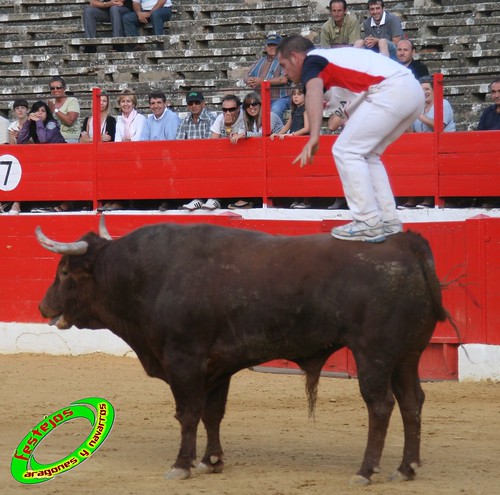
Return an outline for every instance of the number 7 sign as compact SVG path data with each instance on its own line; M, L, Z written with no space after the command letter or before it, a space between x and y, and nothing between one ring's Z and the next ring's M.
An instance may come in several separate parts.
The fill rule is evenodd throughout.
M0 190L5 191L11 191L15 189L18 185L21 179L22 173L22 169L20 164L17 158L11 155L0 155Z

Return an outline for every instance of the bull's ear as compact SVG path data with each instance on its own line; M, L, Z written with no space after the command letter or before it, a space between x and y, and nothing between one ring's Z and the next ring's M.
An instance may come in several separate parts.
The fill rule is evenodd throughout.
M42 231L39 225L35 230L36 237L40 245L46 249L53 252L64 255L80 255L86 253L88 248L88 243L85 241L79 241L71 243L65 243L54 241L45 236Z
M105 216L101 215L99 222L99 236L107 240L112 240L112 238L108 231L106 226L105 223Z

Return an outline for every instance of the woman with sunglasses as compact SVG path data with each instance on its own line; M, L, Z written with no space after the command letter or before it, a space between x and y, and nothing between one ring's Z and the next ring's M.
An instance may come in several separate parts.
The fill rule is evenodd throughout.
M78 100L74 97L66 94L66 82L61 76L53 76L49 82L49 88L53 97L47 101L48 106L54 117L60 122L61 128L61 133L67 143L78 143L80 135L81 123L79 119L80 111L80 106Z
M253 137L262 136L262 106L260 96L255 92L251 92L244 97L243 106L244 111L243 116L245 127L244 131L237 134L232 134L230 138L231 142L235 144L243 137ZM283 127L283 123L277 114L271 112L271 133L276 134L280 132Z

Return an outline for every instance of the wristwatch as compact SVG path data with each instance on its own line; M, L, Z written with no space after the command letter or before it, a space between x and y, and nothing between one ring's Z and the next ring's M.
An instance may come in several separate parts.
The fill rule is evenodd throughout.
M54 111L54 114L56 114L60 111L59 110L57 107Z

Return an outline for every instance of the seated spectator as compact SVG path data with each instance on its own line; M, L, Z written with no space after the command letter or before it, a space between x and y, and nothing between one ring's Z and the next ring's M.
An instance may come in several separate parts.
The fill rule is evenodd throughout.
M164 24L171 19L172 11L172 0L133 0L133 12L127 13L123 16L122 20L125 33L125 36L139 36L139 26L146 25L151 21L154 35L164 35Z
M86 38L97 38L97 23L111 23L112 33L112 37L124 37L124 32L122 20L122 16L133 11L132 0L89 0L89 5L85 6L83 12L83 23ZM88 45L84 47L84 53L96 53L96 45ZM123 45L113 45L113 49L117 51L123 51Z
M138 112L136 109L137 105L137 98L134 92L128 89L126 89L121 91L117 99L121 112L117 119L115 139L116 142L139 141L141 137L143 128L146 122L146 117Z
M357 40L354 44L354 47L361 48L366 48L372 50L397 61L396 50L396 45L402 37L403 31L399 17L384 10L384 0L368 0L367 5L370 15L363 23L364 31L364 39Z
M28 117L18 134L17 141L18 144L25 144L32 143L36 144L45 143L64 143L66 142L59 128L59 124L55 120L49 107L44 101L37 101L30 109Z
M416 52L415 47L411 40L405 39L401 39L396 46L396 52L398 61L403 65L412 71L412 72L417 80L425 76L429 76L429 72L427 66L420 61L414 59Z
M10 123L8 128L9 134L9 144L17 144L17 137L20 130L28 118L28 102L24 99L16 99L13 105L13 109L16 119Z
M186 100L187 107L189 114L181 122L176 134L176 139L206 139L211 137L211 128L215 120L215 116L206 110L206 105L203 94L200 92L191 92L187 95Z
M241 102L237 95L229 94L223 97L221 103L222 109L222 113L217 116L211 128L211 138L221 138L230 137L232 133L237 134L244 131L245 127L243 117L243 113L241 109Z
M356 16L347 12L347 4L346 0L330 0L328 7L331 17L321 26L320 41L320 47L325 48L344 46L352 46L361 37L360 30L360 25Z
M66 82L61 76L53 76L49 82L49 87L53 98L48 100L47 103L54 117L60 121L61 129L61 133L67 143L76 143L79 141L81 125L79 118L80 112L80 106L78 100L74 97L66 94Z
M243 79L243 80L251 89L259 91L262 81L269 81L271 88L271 110L283 121L285 111L290 110L290 101L289 90L287 87L289 80L279 63L277 56L277 47L281 41L281 37L276 34L269 34L266 40L265 50L266 55L257 60Z
M65 143L65 139L62 135L57 122L54 118L48 104L42 101L38 101L33 104L30 110L26 121L19 132L17 139L17 144L46 144ZM71 204L67 202L52 206L39 208L35 206L31 211L36 213L43 212L60 212L69 211Z
M180 124L180 119L178 115L168 108L166 96L163 92L154 92L149 94L148 98L149 102L149 106L153 115L149 115L143 127L140 140L145 141L172 140L176 139L177 130Z
M243 117L244 127L238 132L232 132L229 137L232 144L236 144L240 139L252 137L262 136L262 105L259 95L255 92L251 92L244 97L243 104ZM241 199L228 205L228 209L247 209L253 207L253 201L246 199ZM271 133L277 133L283 127L283 123L279 117L271 111Z
M500 130L500 78L496 78L490 85L490 94L493 104L484 109L480 117L478 125L477 130Z
M433 132L434 128L434 97L433 80L432 76L425 76L419 79L425 96L425 106L424 111L413 124L413 132ZM448 100L443 99L443 123L445 132L451 132L456 130L452 108ZM435 205L432 197L418 198L410 197L403 206L405 208L431 208Z
M100 105L101 137L101 142L112 142L115 140L116 126L116 120L113 116L109 115L109 96L106 94L101 94L100 99ZM93 117L88 115L84 120L80 137L80 143L86 143L93 142Z
M500 130L500 78L496 78L490 85L490 93L493 104L484 109L480 117L477 130ZM500 199L496 197L491 197L489 198L483 198L483 203L480 205L484 208L489 208L500 207Z
M203 94L200 92L193 91L188 94L186 98L187 106L189 113L182 121L177 130L176 139L207 139L211 137L211 127L215 120L215 116L206 109L206 105ZM199 199L195 199L188 203L182 206L182 209L193 211L200 208L208 210L212 210L220 208L220 202L216 199L210 198L205 201ZM165 201L159 206L160 211L164 211L169 207Z
M276 136L283 140L285 136L294 136L309 135L309 125L306 112L305 114L305 95L302 88L293 88L291 96L291 114L287 122L279 132L271 135L270 139L273 140ZM290 207L293 209L304 209L312 207L309 198L295 198Z

